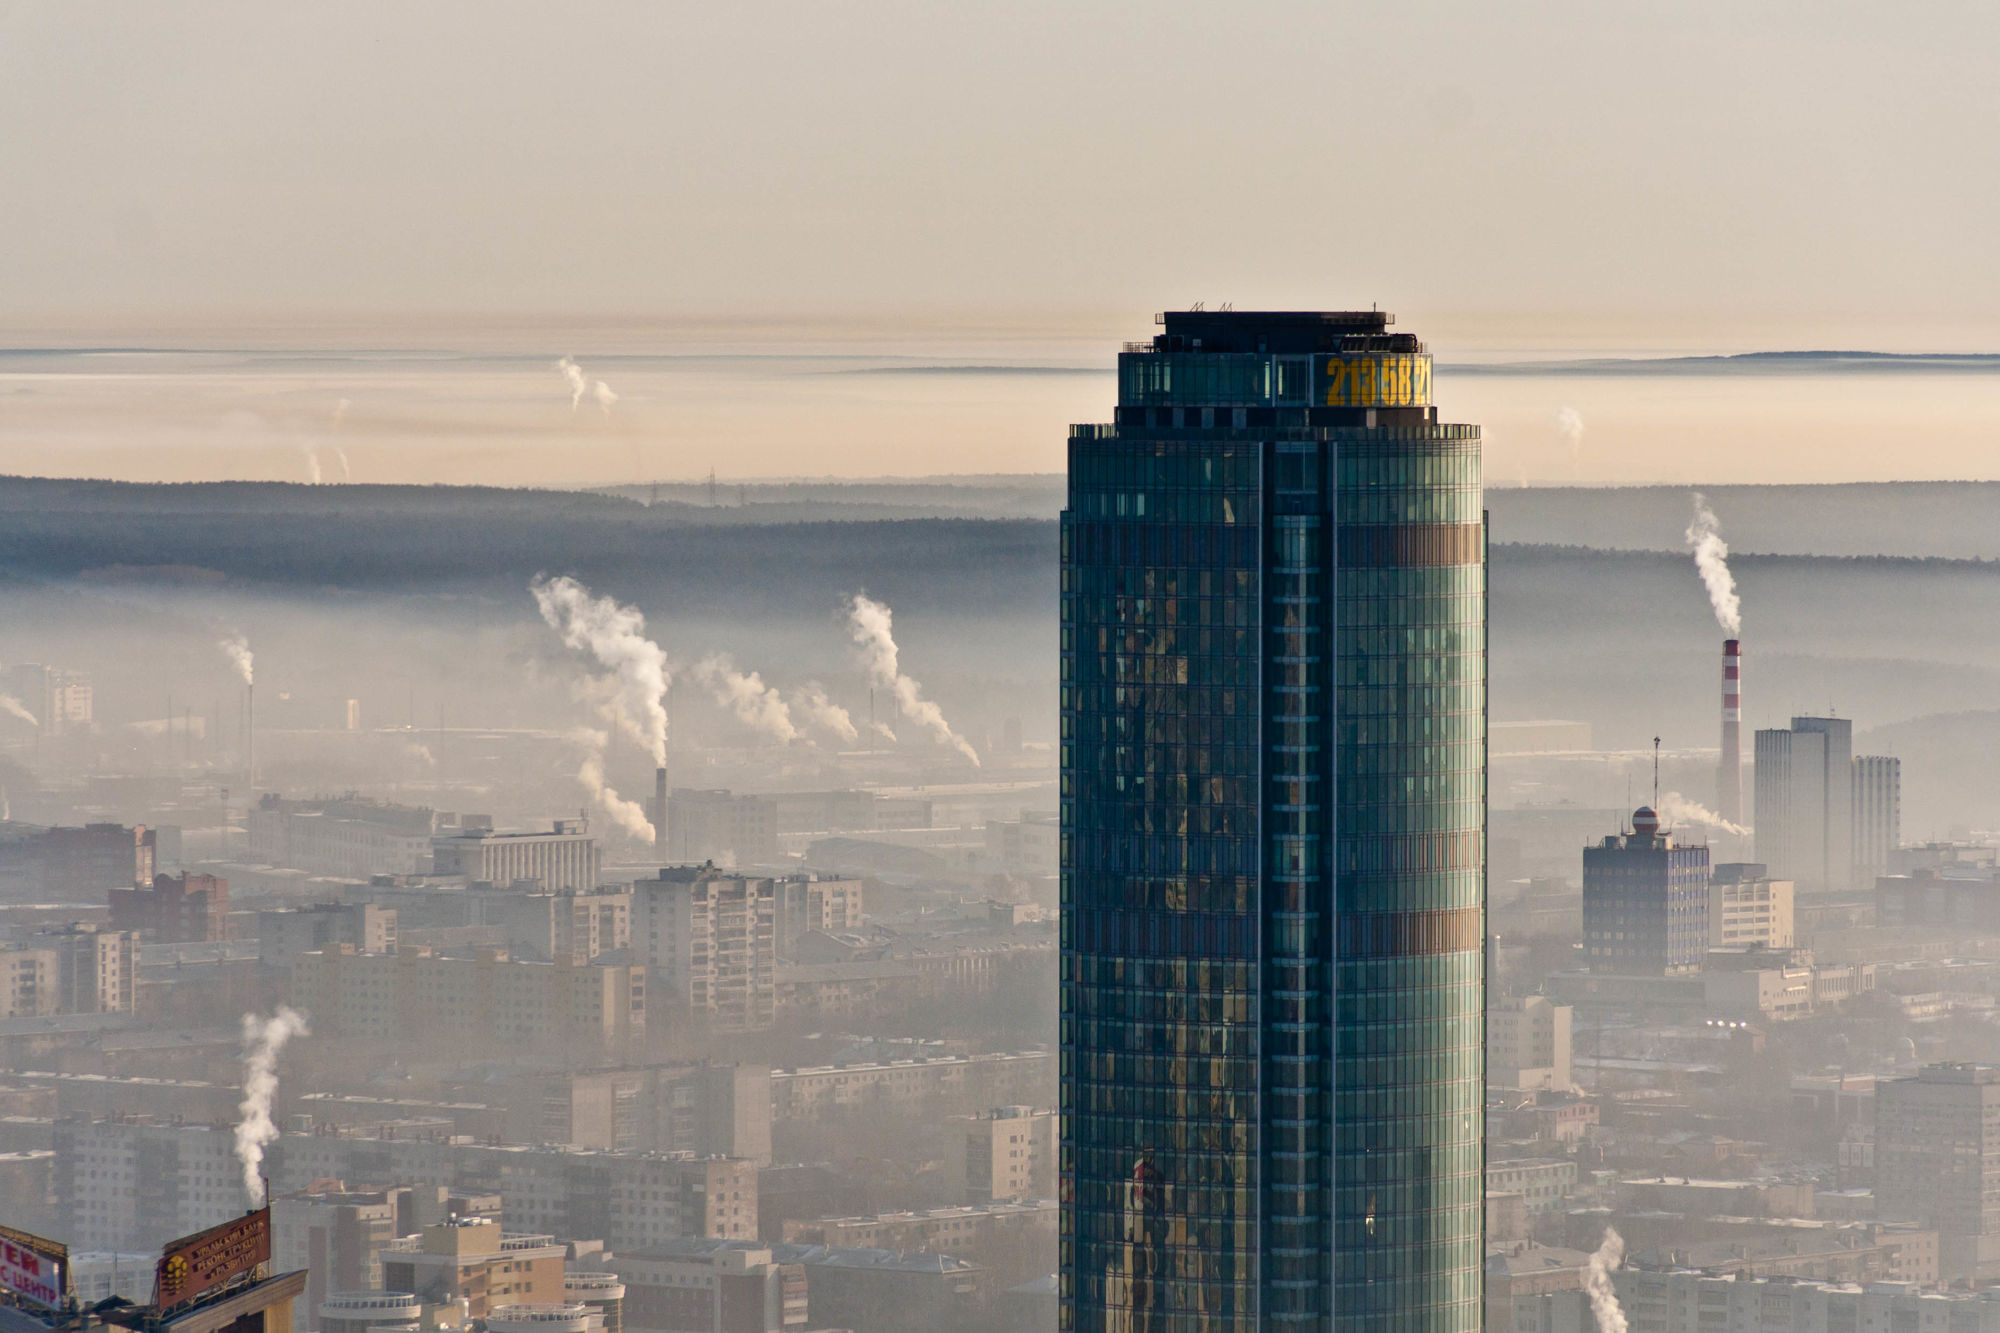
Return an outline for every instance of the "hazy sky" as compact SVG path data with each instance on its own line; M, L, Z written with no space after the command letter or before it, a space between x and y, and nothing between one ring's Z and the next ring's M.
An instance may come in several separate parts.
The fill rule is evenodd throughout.
M1264 3L585 3L39 3L0 3L0 285L9 340L62 329L310 322L325 312L384 322L525 314L647 321L871 313L1113 329L1132 313L1233 299L1240 308L1383 303L1463 342L1790 345L1821 330L1852 346L1881 320L1880 344L1985 348L2000 343L2000 263L1994 263L2000 7L1987 3Z
M154 478L257 476L571 484L680 476L1052 470L1062 466L1064 425L1109 414L1108 378L829 378L814 364L708 366L624 357L725 351L914 353L938 360L1109 367L1119 339L1147 335L1152 311L1189 305L1392 309L1448 363L1497 355L1823 347L2000 352L1998 4L1507 3L657 3L8 3L0 6L0 348L369 349L362 358L50 360L0 354L0 470ZM1445 416L1487 425L1495 480L1753 480L1996 475L2000 376L1832 386L1455 379L1438 376ZM615 413L573 412L555 357L578 354L621 395ZM378 355L384 348L465 354L449 365ZM1553 424L1565 406L1589 422L1580 447Z

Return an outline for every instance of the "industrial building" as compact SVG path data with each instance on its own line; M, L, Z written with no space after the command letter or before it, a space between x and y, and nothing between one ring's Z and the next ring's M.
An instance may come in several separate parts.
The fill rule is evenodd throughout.
M596 888L600 869L600 850L585 818L555 820L549 832L497 832L490 828L467 828L431 839L433 873L500 885L534 879L546 891L589 890Z

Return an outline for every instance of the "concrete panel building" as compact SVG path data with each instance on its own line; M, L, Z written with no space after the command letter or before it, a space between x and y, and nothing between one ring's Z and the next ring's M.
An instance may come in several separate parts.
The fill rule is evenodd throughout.
M772 879L736 876L709 866L663 867L657 878L633 883L633 949L651 971L658 994L714 1031L725 1032L770 1028L776 1015L776 885Z
M1888 873L1891 854L1899 848L1901 832L1900 759L1892 756L1858 756L1853 762L1853 843L1855 887L1865 889L1877 877Z
M1876 1086L1876 1198L1883 1217L1917 1222L1939 1231L1939 1269L1947 1280L2000 1278L2000 1068L1966 1064L1937 1064L1924 1067L1915 1077L1882 1081Z
M472 959L438 957L425 948L405 945L393 954L363 954L345 944L299 956L289 972L294 1005L312 1014L316 1033L325 1036L386 1040L420 1035L432 1039L461 1038L502 1044L557 1045L615 1055L628 1054L642 1047L647 1014L645 969L633 965L600 965L569 957L549 963L510 960L503 950L485 950Z
M1709 882L1708 907L1709 949L1753 948L1779 950L1793 948L1795 939L1793 882L1771 879L1761 863L1724 863L1714 867Z
M1486 1027L1487 1059L1486 1083L1489 1089L1566 1092L1572 1087L1572 1007L1539 995L1499 1002L1488 1010Z

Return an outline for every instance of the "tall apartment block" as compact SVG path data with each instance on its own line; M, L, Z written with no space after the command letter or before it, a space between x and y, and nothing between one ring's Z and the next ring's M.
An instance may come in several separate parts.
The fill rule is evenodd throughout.
M1651 807L1641 807L1632 815L1632 832L1606 836L1600 844L1583 850L1582 932L1586 966L1594 972L1633 976L1685 975L1700 970L1709 946L1710 851L1706 845L1681 845L1663 825Z
M1157 335L1122 352L1115 421L1072 427L1061 539L1061 1326L1076 1333L1320 1329L1471 1333L1481 1320L1486 576L1479 429L1437 422L1428 354L1387 313L1193 312L1161 315Z
M1757 860L1765 864L1772 878L1792 880L1801 895L1845 893L1853 886L1853 786L1852 725L1849 719L1793 717L1790 728L1759 730L1755 737L1755 843Z
M738 876L706 866L664 867L655 879L633 882L632 926L634 951L654 972L656 992L716 1032L768 1029L775 1021L777 889L773 879Z
M1889 873L1890 856L1901 844L1900 759L1888 756L1857 756L1853 762L1853 823L1855 888L1871 890L1876 878Z
M2000 1278L2000 1068L1966 1064L1940 1064L1923 1067L1915 1077L1879 1082L1876 1094L1876 1194L1880 1217L1916 1221L1939 1230L1939 1273L1946 1280Z

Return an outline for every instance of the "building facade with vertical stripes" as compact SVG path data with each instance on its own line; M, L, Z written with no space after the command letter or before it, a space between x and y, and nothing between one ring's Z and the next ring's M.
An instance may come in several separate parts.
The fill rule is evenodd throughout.
M1123 352L1115 422L1072 427L1062 541L1061 1313L1064 1330L1185 1333L1278 1328L1473 1333L1480 1320L1482 1265L1486 541L1477 427L1437 423L1425 348L1382 313L1165 314L1158 335Z

